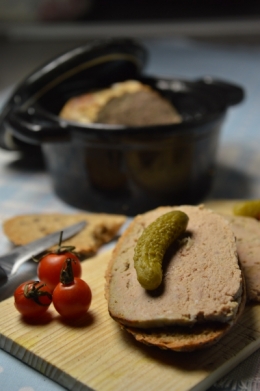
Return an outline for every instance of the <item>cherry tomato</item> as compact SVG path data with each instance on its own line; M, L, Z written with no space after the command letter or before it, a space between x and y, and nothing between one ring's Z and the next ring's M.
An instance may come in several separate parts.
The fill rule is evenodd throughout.
M24 283L17 287L14 293L14 304L17 310L25 317L37 317L42 315L45 313L52 302L52 292L46 284L39 281L28 281Z
M88 310L91 304L92 298L92 293L90 288L88 284L83 280L79 278L73 276L72 261L73 260L67 259L61 274L61 281L56 287L53 292L53 304L58 313L63 317L69 319L75 319L80 317L85 314Z
M59 246L57 250L46 254L40 259L37 270L37 274L39 279L47 284L52 291L53 291L56 286L60 281L60 274L65 261L69 258L74 260L73 263L73 272L75 277L81 277L82 270L80 261L76 253L73 252L75 247L71 246L61 246L62 236L62 231L61 233L60 242Z

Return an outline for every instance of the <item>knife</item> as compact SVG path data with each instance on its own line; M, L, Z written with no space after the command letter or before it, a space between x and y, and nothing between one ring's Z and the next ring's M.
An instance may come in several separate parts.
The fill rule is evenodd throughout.
M87 222L85 220L48 235L23 246L19 246L10 252L0 257L0 301L10 296L18 285L23 282L36 276L37 274L37 263L30 258L39 254L54 245L59 243L61 231L63 232L62 239L65 240L71 237L82 230L86 226ZM18 269L20 273L17 273Z

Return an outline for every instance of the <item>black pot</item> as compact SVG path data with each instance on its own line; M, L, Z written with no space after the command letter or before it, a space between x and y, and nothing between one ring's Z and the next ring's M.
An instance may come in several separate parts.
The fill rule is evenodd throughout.
M114 39L95 43L72 50L57 58L30 75L16 90L4 108L1 119L1 147L23 149L41 146L55 191L62 200L79 208L93 211L134 215L161 205L169 205L185 203L194 204L200 202L209 190L214 173L220 131L228 107L243 101L243 90L239 86L207 77L194 81L148 76L141 72L148 56L144 48L134 41L126 39ZM69 98L93 89L104 88L115 82L129 79L136 79L150 85L173 103L183 118L182 124L132 127L98 124L84 125L59 119L58 112Z

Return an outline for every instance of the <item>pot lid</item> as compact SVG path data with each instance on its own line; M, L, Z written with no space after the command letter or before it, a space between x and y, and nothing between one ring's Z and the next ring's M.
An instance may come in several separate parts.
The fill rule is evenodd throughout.
M97 78L101 84L104 79L108 83L115 79L115 73L118 81L124 80L126 76L134 78L140 74L146 63L147 59L147 53L144 47L134 40L126 38L118 39L114 39L101 40L95 41L73 49L53 59L34 71L20 83L4 106L0 118L0 147L10 150L24 150L31 149L32 146L22 141L17 139L5 125L5 121L12 111L19 109L27 109L33 106L40 98L65 82L68 87L69 82L74 86L77 82L80 76L82 89L82 79L86 84L86 88L91 88L91 81L95 79L95 86Z

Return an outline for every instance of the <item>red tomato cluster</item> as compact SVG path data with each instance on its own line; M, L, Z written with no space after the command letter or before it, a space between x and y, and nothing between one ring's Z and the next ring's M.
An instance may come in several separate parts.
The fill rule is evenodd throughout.
M63 317L69 319L75 319L85 314L88 310L90 306L92 298L92 293L88 284L80 278L82 270L80 261L77 255L73 251L75 247L61 246L62 234L57 252L51 252L45 255L40 259L37 271L39 281L29 281L22 284L15 290L14 295L16 309L25 317L34 318L44 314L47 310L52 302L58 313Z

